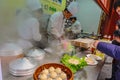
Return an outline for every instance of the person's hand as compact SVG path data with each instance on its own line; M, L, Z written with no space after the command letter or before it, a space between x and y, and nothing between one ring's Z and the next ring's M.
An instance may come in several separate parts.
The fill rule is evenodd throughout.
M96 48L99 42L98 40L97 40L93 42L93 47L95 47Z

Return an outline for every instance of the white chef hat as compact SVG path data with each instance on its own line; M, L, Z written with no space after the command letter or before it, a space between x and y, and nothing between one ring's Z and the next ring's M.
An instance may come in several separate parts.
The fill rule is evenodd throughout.
M36 10L41 8L41 5L39 0L26 0L27 9L28 8L31 10Z
M67 8L70 13L74 16L75 16L78 11L78 7L79 7L77 2L73 1L74 2L71 2Z

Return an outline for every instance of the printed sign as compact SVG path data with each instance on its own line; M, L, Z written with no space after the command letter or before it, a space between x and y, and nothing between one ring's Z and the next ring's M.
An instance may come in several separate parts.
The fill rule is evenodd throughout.
M66 0L40 0L41 3L43 8L44 12L48 14L52 14L57 11L61 11L65 9L66 4Z

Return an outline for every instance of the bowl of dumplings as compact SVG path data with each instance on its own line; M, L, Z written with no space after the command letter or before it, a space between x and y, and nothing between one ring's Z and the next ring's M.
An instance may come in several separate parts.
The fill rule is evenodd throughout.
M55 63L48 63L46 64L45 64L41 66L38 67L35 71L33 75L34 80L73 80L73 74L71 70L67 67L61 64Z

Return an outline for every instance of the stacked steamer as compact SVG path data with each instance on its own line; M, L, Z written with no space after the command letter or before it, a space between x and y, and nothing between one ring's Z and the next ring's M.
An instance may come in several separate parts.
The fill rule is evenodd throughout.
M28 75L33 74L35 69L37 65L36 60L40 60L44 58L45 52L43 50L34 48L35 49L32 49L28 50L28 51L25 55L25 57L14 60L15 61L10 62L9 67L9 71L12 75L17 76L24 76Z
M23 55L23 51L22 48L17 45L18 44L12 43L6 43L2 45L0 45L0 56L1 62L1 66L4 67L2 71L4 71L4 72L8 71L8 66L10 62L19 58L22 58L24 54Z
M37 65L36 62L34 62L24 57L25 58L20 58L11 62L9 65L9 71L12 75L17 76L23 76L33 74L36 66Z

